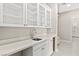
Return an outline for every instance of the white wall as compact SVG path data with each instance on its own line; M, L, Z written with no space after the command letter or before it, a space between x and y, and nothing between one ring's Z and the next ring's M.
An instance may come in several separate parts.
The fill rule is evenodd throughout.
M71 23L70 14L64 13L66 14L63 14L59 15L59 36L62 40L71 41L72 40L71 36L72 38L72 30Z
M29 36L30 35L29 32L30 34L30 29L28 28L24 29L26 28L14 28L10 27L12 28L7 27L9 28L5 27L0 27L0 40L9 39L18 37Z
M26 37L28 39L32 38L31 37L31 35L33 31L32 32L29 30L33 30L33 28L16 28L12 27L14 28L10 27L0 27L0 41L5 40L12 39L13 38ZM44 37L45 36L47 32L46 29L38 28L37 27L36 34L33 35L36 37ZM8 41L3 43L1 42L0 44L2 45L7 43L11 41ZM14 40L17 41L19 39ZM13 42L12 40L11 42Z
M59 14L59 35L62 40L68 41L72 41L72 21L74 17L79 17L79 9L74 10L72 11Z
M69 11L76 9L79 9L79 3L67 3L63 5L62 3L59 3L59 13L61 13ZM71 4L71 6L67 6L67 4Z

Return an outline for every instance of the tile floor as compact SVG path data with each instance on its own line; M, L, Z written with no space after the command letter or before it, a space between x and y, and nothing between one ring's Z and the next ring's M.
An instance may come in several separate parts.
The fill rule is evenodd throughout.
M79 38L73 39L73 42L72 43L68 43L62 42L58 47L58 51L56 52L54 52L53 56L79 56Z

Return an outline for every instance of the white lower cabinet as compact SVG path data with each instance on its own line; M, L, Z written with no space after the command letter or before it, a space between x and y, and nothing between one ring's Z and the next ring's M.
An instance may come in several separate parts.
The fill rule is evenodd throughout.
M31 47L29 48L28 48L22 51L22 56L33 56L33 48Z
M36 56L47 56L48 54L48 41L46 41L39 43L39 44L34 46L33 49L33 55Z
M32 48L34 48L33 51L33 55L36 56L47 56L48 54L48 43L46 42L42 43L41 42L40 46L37 45ZM37 48L34 47L38 46L37 47Z
M47 56L48 54L48 41L43 41L45 42L38 43L37 45L33 45L35 46L28 48L30 49L25 49L23 52L23 56Z
M33 51L33 56L41 56L42 54L41 50L42 52L41 48L35 51Z
M53 52L53 40L49 40L49 54L50 56Z

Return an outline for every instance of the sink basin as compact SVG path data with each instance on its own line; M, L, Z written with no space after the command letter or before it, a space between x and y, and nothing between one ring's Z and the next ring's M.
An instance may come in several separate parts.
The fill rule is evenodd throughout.
M39 41L43 39L40 38L34 38L31 40Z

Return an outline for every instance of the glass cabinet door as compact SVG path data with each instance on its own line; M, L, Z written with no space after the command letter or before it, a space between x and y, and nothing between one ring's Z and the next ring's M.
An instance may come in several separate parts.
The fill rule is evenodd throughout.
M39 26L45 26L45 8L41 5L39 3Z
M3 18L2 14L3 10L2 12L2 5L4 4L0 3L0 24L3 24Z
M50 18L51 14L50 16L50 11L46 10L46 15L47 27L50 27L51 26L51 22Z
M37 24L37 3L27 3L27 16L26 14L27 18L27 25L30 26L36 26Z
M3 5L3 23L6 24L21 24L19 25L23 24L23 4L21 3L6 3L4 4Z

